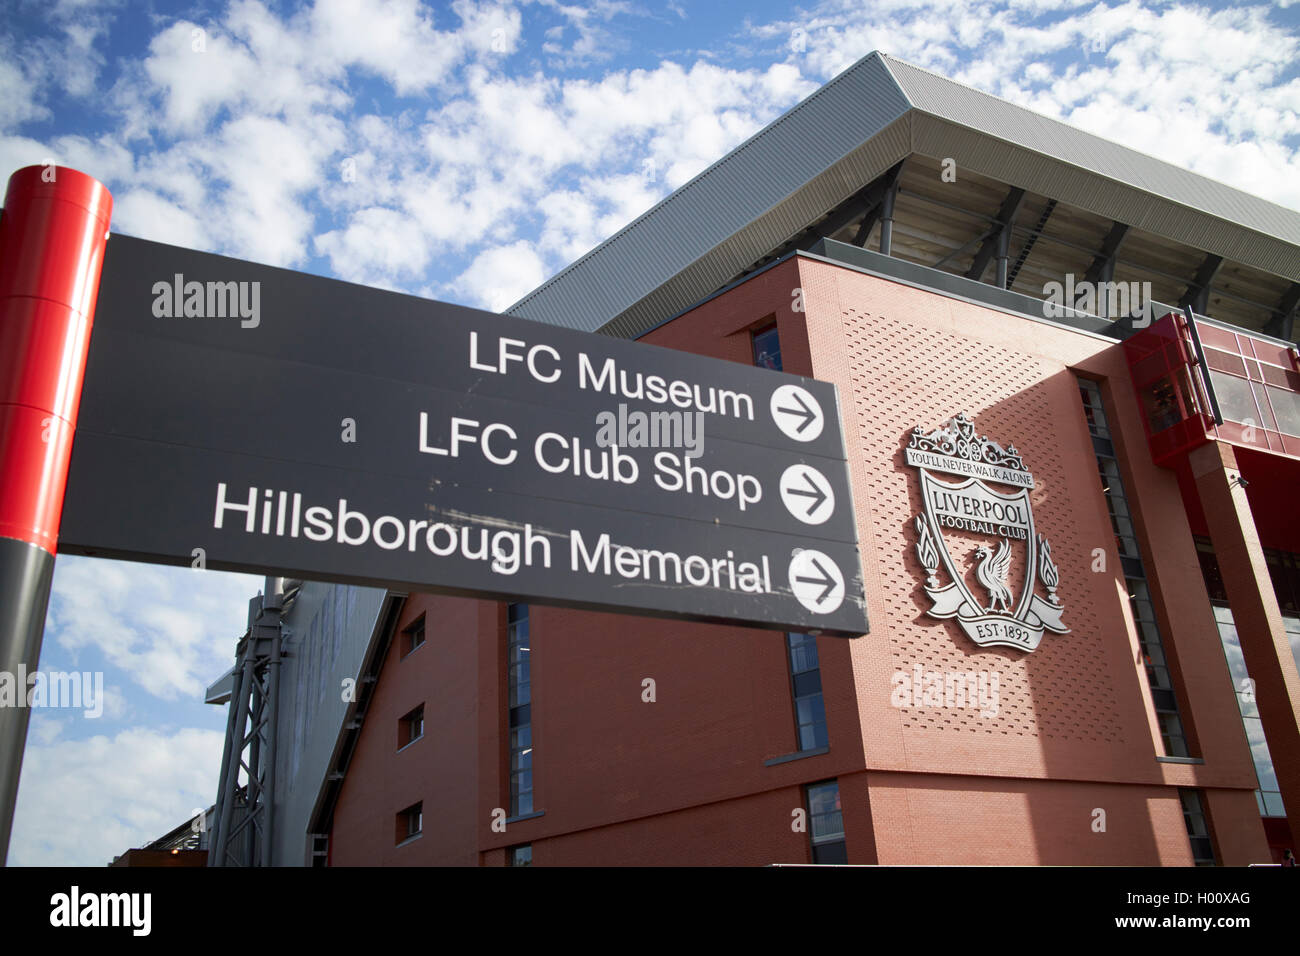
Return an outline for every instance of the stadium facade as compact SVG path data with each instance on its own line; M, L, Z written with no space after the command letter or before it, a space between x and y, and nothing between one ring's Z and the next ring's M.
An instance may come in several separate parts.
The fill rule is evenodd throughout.
M508 310L514 315L829 380L838 387L872 630L854 640L444 597L315 585L268 585L270 621L255 601L244 649L289 627L272 652L288 661L269 727L278 740L265 796L274 824L266 849L224 860L294 865L947 864L1241 865L1279 861L1300 810L1300 508L1300 354L1293 343L1300 295L1300 214L880 54L871 54ZM243 803L225 819L226 836L253 807L231 777L223 799ZM219 681L209 698L235 700Z

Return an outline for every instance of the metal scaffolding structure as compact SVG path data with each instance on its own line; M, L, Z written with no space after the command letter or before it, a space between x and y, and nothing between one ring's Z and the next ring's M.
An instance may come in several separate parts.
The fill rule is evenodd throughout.
M273 801L276 765L279 676L282 652L283 616L286 608L285 579L267 576L264 593L250 600L248 632L240 639L232 679L225 744L208 859L208 866L269 866L272 862L274 828Z

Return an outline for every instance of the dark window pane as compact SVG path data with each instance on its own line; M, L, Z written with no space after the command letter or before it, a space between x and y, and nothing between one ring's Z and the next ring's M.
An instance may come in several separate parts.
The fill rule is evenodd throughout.
M813 846L813 860L814 864L835 865L844 865L848 864L846 845L843 841L832 842Z
M793 680L795 697L802 697L813 694L820 694L822 688L821 685L820 674L818 670L813 670L795 674Z

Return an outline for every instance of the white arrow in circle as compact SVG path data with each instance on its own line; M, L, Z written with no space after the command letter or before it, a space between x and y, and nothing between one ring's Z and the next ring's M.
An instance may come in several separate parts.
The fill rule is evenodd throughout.
M833 491L829 482L817 469L801 464L791 466L784 471L779 486L783 502L792 515L802 522L812 525L824 523L834 512L835 500Z
M793 557L789 566L789 579L792 592L803 606L814 613L825 614L835 611L843 601L845 594L844 579L835 562L822 552L806 548Z
M824 419L821 407L811 393L799 386L787 384L779 387L773 394L770 404L771 414L779 429L789 438L803 442L813 441L822 434Z

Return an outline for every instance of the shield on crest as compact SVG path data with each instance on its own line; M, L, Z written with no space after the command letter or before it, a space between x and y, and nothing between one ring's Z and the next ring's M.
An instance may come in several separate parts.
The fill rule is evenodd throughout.
M917 555L928 576L923 587L933 604L927 614L940 619L955 619L969 638L979 646L1006 646L1029 652L1037 648L1046 629L1062 635L1070 632L1060 619L1064 609L1056 595L1059 578L1047 541L1035 532L1029 491L1034 482L1013 446L1005 450L985 437L976 440L972 422L960 413L945 426L929 434L916 427L906 453L907 463L918 468L924 512L915 518ZM963 477L957 482L937 479L935 470ZM1040 579L1049 592L1046 599L1034 592ZM987 480L1015 488L1005 492L989 486ZM951 581L943 586L938 578L941 568Z

